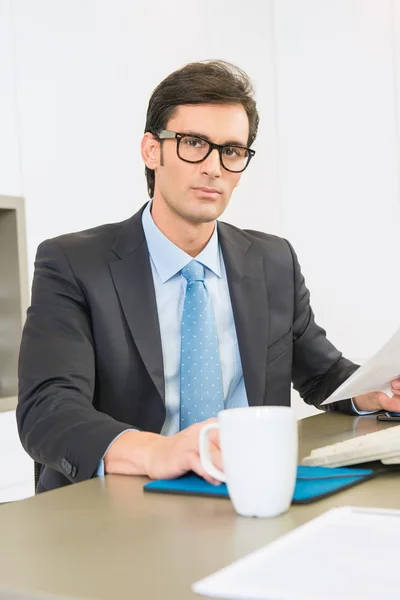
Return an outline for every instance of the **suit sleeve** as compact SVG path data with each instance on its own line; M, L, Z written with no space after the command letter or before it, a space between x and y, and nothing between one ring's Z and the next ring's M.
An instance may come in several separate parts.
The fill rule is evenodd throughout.
M107 415L96 410L93 405L95 382L95 356L91 325L90 312L83 292L75 278L64 252L56 241L47 241L39 246L36 259L31 302L22 336L19 360L19 396L16 414L18 430L23 447L34 460L60 472L73 483L91 478L95 474L99 463L112 440L131 425L119 422Z
M293 260L295 296L294 305L293 344L293 360L292 379L294 387L306 403L327 411L340 411L353 414L351 399L320 406L322 402L360 367L346 359L327 338L325 330L315 323L314 315L310 305L310 296L295 253L291 245L289 244Z

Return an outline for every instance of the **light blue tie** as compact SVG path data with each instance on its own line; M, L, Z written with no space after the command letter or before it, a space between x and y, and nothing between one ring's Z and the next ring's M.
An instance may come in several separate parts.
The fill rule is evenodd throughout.
M216 416L219 411L223 409L223 392L217 332L215 324L211 301L204 283L204 266L194 260L180 271L187 281L186 293L184 303L181 332L180 399L180 429L184 429L194 423Z

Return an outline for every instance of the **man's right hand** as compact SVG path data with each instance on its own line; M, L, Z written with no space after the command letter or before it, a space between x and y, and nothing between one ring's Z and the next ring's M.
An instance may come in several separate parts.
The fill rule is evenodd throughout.
M105 472L132 475L146 475L152 479L172 479L183 475L189 471L193 471L212 484L220 483L205 472L200 462L199 449L199 434L202 427L207 423L216 421L216 419L209 419L191 426L170 437L152 433L133 430L125 432L110 446L104 458ZM210 450L212 461L217 468L223 470L218 431L211 431L209 435Z

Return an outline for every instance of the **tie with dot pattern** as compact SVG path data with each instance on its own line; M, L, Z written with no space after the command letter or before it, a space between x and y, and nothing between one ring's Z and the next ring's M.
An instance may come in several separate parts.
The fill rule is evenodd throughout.
M223 392L217 332L211 302L204 281L204 266L200 263L193 260L180 271L187 281L182 320L181 337L180 388L180 430L184 429L192 424L216 416L219 411L223 409Z

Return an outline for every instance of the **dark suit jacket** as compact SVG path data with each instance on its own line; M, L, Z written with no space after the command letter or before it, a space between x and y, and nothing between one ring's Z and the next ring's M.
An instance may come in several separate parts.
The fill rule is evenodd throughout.
M108 445L121 432L131 426L147 431L160 432L165 419L163 360L155 294L149 257L141 220L143 209L123 223L107 225L45 241L38 248L32 292L32 299L22 337L19 365L19 401L17 409L17 423L23 447L42 466L37 492L92 478ZM356 370L357 366L345 359L327 339L324 330L316 325L309 302L309 295L294 251L286 240L256 231L246 231L222 222L218 224L219 238L225 263L249 405L290 405L291 380L306 402L317 406ZM328 405L327 409L351 412L349 401Z

